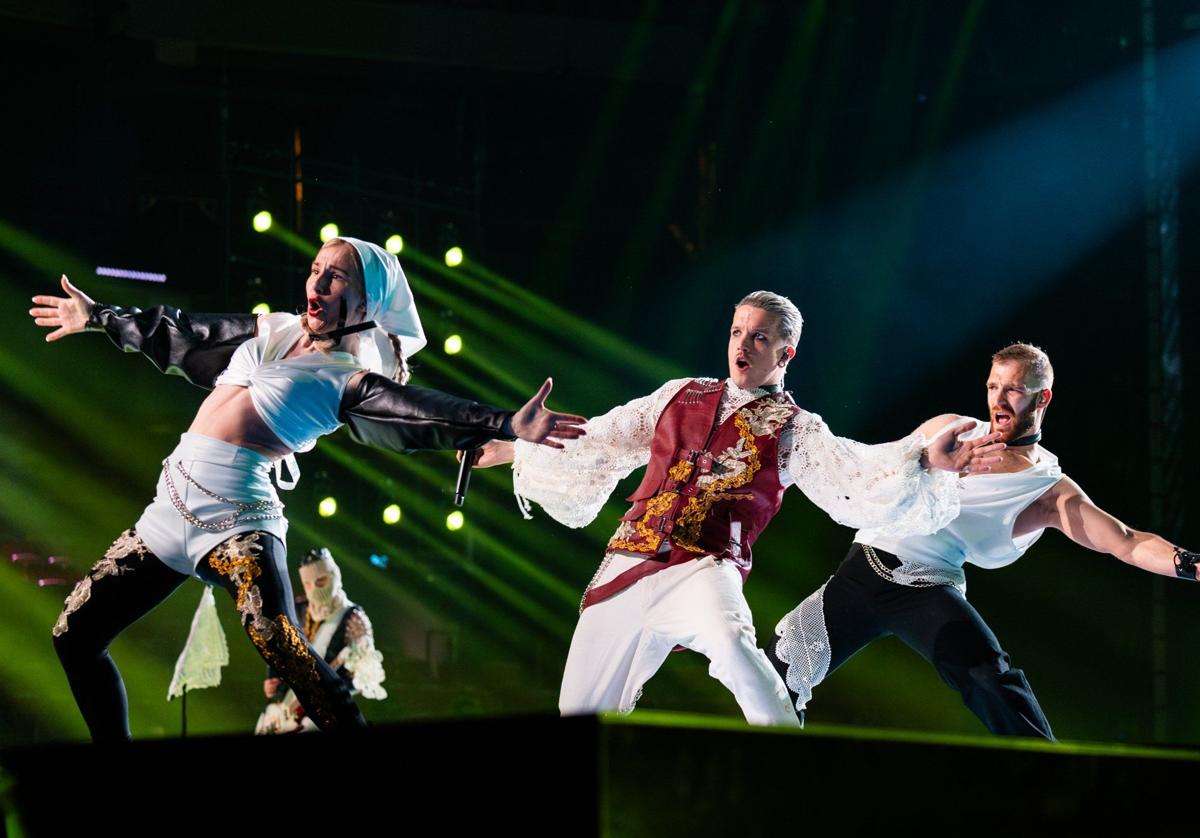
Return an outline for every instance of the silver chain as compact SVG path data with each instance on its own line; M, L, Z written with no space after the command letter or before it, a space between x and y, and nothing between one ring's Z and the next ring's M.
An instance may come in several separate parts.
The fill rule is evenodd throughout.
M615 554L609 550L605 555L603 560L585 589L585 590L580 602L579 613L582 614L585 609L586 598L601 577L610 565Z
M952 586L945 582L915 578L905 583L897 582L894 576L893 570L884 565L870 545L862 544L862 549L872 570L880 577L895 584L918 588L944 586Z
M270 500L262 500L246 503L227 498L216 493L199 484L185 469L180 461L175 464L177 469L186 481L208 496L218 501L236 507L231 514L214 523L205 522L194 515L181 498L170 473L170 458L163 460L163 476L172 504L180 516L192 526L211 532L222 532L245 522L268 520L281 518L283 506L281 502Z

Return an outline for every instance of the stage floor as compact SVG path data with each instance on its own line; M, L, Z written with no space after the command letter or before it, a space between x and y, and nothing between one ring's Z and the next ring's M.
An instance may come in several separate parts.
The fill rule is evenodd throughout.
M123 835L264 830L302 831L320 821L348 832L459 832L467 828L524 834L633 836L918 833L1068 835L1121 831L1136 835L1196 835L1191 792L1200 774L1200 750L1063 743L815 725L801 732L750 728L737 719L639 711L630 716L470 718L375 727L359 736L218 737L141 741L120 748L72 744L7 750L2 755L6 834L60 835L73 828L120 828Z

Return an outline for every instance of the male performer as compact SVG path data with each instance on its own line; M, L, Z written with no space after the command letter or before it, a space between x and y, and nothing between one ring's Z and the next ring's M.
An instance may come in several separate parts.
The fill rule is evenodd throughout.
M341 571L327 548L312 549L300 562L299 573L305 593L304 599L297 599L297 615L304 627L305 636L315 653L321 656L342 679L353 694L376 700L386 699L387 693L382 684L384 676L381 653L375 648L372 626L363 608L349 600L342 585ZM264 683L264 693L271 702L260 716L255 732L261 734L283 733L317 729L316 724L308 717L294 692L284 688L279 673L272 669Z
M989 472L959 480L960 515L933 534L901 536L874 528L859 530L849 554L829 581L780 621L767 654L785 679L801 720L812 688L864 646L881 636L894 634L927 659L992 733L1053 738L1052 731L1022 671L1010 667L1009 658L977 611L965 600L964 562L992 569L1014 563L1048 528L1059 529L1079 545L1111 555L1149 572L1195 580L1197 553L1186 552L1154 534L1133 530L1095 505L1075 482L1062 474L1055 456L1040 446L1042 422L1052 397L1053 371L1046 353L1034 346L1018 342L995 353L987 383L990 428L1007 446ZM951 437L959 433L961 417L947 414L928 421L921 430L930 436ZM983 434L981 425L964 436Z
M787 298L760 290L738 302L728 340L728 380L679 379L589 422L587 437L548 458L527 445L486 444L479 466L513 461L515 493L540 504L556 521L581 528L594 518L619 480L646 463L650 465L585 594L564 673L559 705L563 714L632 709L642 687L678 644L709 657L710 673L729 688L752 724L798 725L784 686L757 645L751 615L741 589L751 564L751 545L779 508L785 488L795 483L816 504L844 525L877 526L901 534L936 531L958 513L953 474L927 474L925 463L953 471L988 467L992 436L964 443L947 436L937 448L928 448L918 432L890 444L869 446L833 436L819 416L800 410L780 387L803 323L799 312Z

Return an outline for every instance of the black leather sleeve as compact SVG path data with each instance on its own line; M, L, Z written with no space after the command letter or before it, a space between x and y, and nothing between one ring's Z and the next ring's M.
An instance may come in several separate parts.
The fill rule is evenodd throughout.
M257 317L252 314L187 314L176 308L160 305L144 310L135 307L125 308L98 303L91 308L87 330L105 332L114 343L125 351L143 353L161 372L180 375L197 386L212 390L214 379L224 370L237 347L255 335Z
M509 439L513 437L511 422L513 411L505 411L431 389L399 384L376 373L367 373L356 387L348 388L343 398L339 418L346 424L353 439L365 445L399 451L447 449L473 449L492 439Z

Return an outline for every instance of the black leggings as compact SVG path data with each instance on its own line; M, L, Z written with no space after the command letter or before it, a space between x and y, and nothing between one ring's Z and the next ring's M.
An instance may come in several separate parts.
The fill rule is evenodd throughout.
M72 691L94 741L129 740L130 734L126 693L119 671L108 653L108 646L122 631L155 608L189 577L168 567L144 546L132 529L118 539L69 596L54 630L54 644ZM286 564L284 544L266 532L238 533L217 547L197 567L197 573L207 584L223 586L234 597L248 635L266 662L290 685L306 712L324 730L347 730L366 726L344 681L309 646L298 626Z
M832 673L858 651L879 637L895 635L933 665L946 683L960 693L963 703L995 734L1055 738L1024 673L1010 666L1010 658L980 615L958 590L950 586L908 587L884 579L872 570L859 544L855 544L824 588L823 609L831 656L828 673ZM779 638L773 638L766 653L785 680L787 667L775 654ZM892 555L875 548L876 556L893 570L900 562Z

